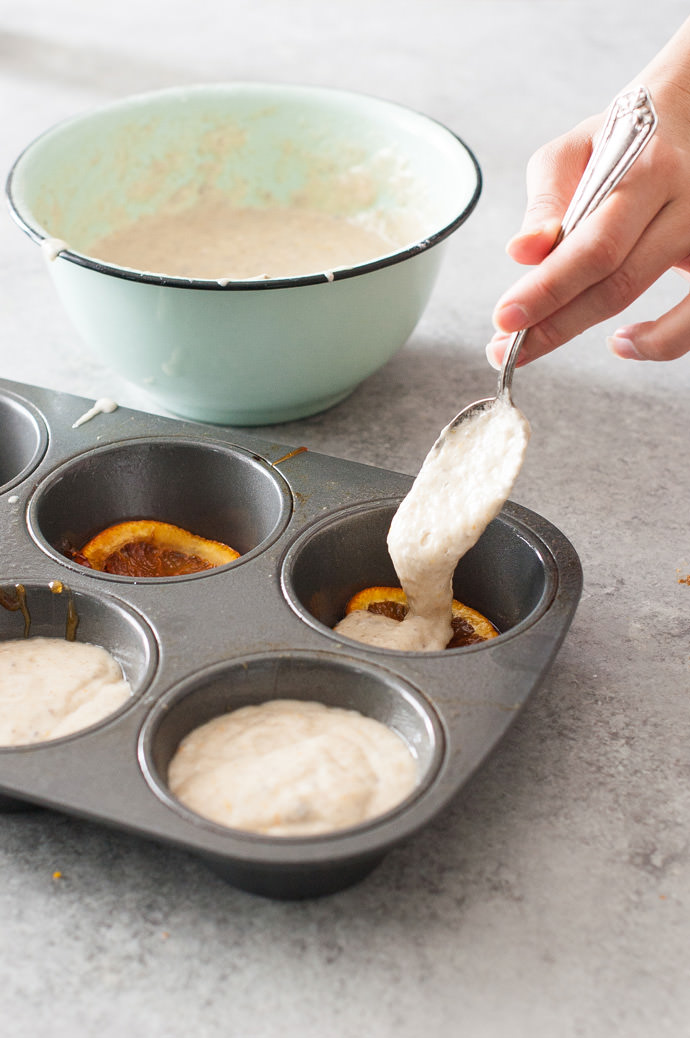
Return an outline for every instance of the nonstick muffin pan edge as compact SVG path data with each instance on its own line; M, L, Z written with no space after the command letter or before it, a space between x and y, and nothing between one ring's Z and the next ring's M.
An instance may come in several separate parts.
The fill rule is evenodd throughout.
M139 667L136 693L127 708L98 725L62 740L0 750L0 807L32 802L79 815L195 851L235 886L272 897L304 897L329 893L362 878L395 844L421 829L465 783L495 746L546 673L569 627L581 592L582 574L574 547L547 520L510 501L457 569L455 595L494 619L502 633L491 642L441 653L401 653L372 649L336 635L330 628L353 588L394 581L384 542L390 516L412 481L408 476L257 438L242 430L195 424L119 408L74 430L71 425L92 403L78 397L0 380L0 420L4 400L38 418L39 440L25 433L26 448L8 462L0 499L3 551L0 586L27 585L30 609L51 581L62 581L84 611L83 633L89 633L86 603L101 598L132 623L148 661ZM197 715L275 696L319 699L380 717L406 739L421 763L419 788L399 808L362 826L310 838L269 838L222 828L184 810L165 789L165 769L174 741ZM242 556L237 562L203 574L163 580L119 578L86 570L60 555L60 535L81 536L120 518L141 518L150 508L167 514L153 515L231 544L236 531ZM18 613L0 609L0 638L21 637ZM115 486L111 496L87 488ZM50 633L49 617L33 633ZM121 662L126 672L132 665L125 652Z

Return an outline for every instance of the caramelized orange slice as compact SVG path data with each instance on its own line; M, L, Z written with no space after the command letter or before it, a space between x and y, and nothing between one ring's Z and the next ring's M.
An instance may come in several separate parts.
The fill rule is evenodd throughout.
M408 610L406 595L401 588L394 587L372 586L364 589L354 595L346 605L346 614L359 609L364 609L387 616L401 622ZM489 620L478 612L453 598L452 609L452 619L453 635L446 648L455 648L487 640L497 636L499 632Z
M75 560L92 569L115 574L140 577L164 577L198 572L226 564L238 558L239 553L225 544L198 536L172 524L154 520L137 520L118 523L105 529L95 536L79 551L73 554Z

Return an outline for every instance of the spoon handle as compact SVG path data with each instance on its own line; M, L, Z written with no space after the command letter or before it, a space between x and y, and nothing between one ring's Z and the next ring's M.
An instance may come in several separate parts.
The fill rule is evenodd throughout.
M587 216L595 210L617 185L636 159L655 131L658 120L649 91L642 85L618 96L610 106L605 123L597 138L588 163L564 217L551 251ZM524 329L515 333L504 359L498 381L498 395L509 398L513 375L519 352L529 329Z

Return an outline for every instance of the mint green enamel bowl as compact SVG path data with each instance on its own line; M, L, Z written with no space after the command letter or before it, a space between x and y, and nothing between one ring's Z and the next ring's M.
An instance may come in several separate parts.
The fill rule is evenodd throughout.
M50 255L48 269L65 308L87 346L112 369L147 392L155 403L178 415L207 422L240 425L269 424L307 416L334 405L383 364L406 342L426 306L438 272L446 239L471 214L481 191L481 174L473 154L461 140L438 122L394 103L336 90L284 85L233 83L175 88L129 98L56 125L30 144L15 162L6 184L10 209L19 226ZM334 266L302 276L230 281L186 278L105 263L88 254L95 240L165 206L172 198L194 198L203 190L222 191L238 206L287 206L309 197L326 214L384 225L396 237L392 250L354 266Z

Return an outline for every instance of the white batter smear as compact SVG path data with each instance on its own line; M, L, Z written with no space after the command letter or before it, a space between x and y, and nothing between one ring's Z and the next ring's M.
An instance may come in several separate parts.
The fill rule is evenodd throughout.
M381 647L416 651L444 649L452 635L452 579L459 560L477 541L488 524L498 513L507 499L521 468L529 438L529 423L518 409L502 400L497 400L491 407L454 427L447 426L427 456L412 487L395 514L388 535L388 549L409 605L409 612L401 622L363 610L353 611L335 627L338 632L357 640Z
M35 743L58 738L90 726L117 710L131 695L131 689L117 663L104 647L57 638L33 637L0 642L0 746L12 746Z
M302 276L360 264L394 251L394 244L380 234L352 220L297 206L247 207L233 206L221 197L210 196L183 210L165 210L141 217L132 224L90 244L88 254L106 262L138 270L179 277L216 280L223 284L233 280L261 279Z
M118 408L118 404L113 400L107 397L103 397L96 400L93 406L81 415L72 425L73 429L77 428L101 414L113 413Z
M172 793L189 808L223 826L275 836L309 836L356 825L392 809L412 791L417 781L417 764L402 738L384 725L355 711L332 707L314 701L274 700L255 706L247 706L214 719L185 736L169 766L168 781Z
M48 262L52 262L56 260L60 252L69 249L68 243L62 239L49 237L42 240L40 246L44 256Z

